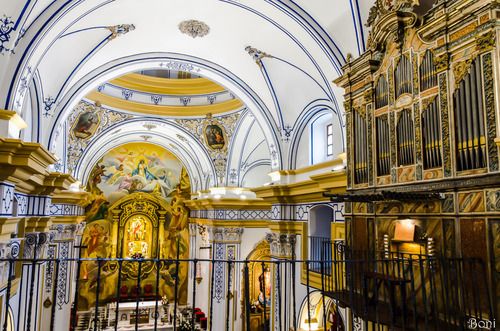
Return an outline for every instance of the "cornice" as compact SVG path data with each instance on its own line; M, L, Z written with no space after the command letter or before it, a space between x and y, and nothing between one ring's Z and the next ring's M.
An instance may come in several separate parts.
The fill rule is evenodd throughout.
M18 139L0 138L0 181L8 181L16 186L16 191L28 194L42 194L49 195L55 191L68 189L70 185L76 181L71 175L47 171L48 166L57 162L57 159L46 149L38 143L24 142Z
M17 233L18 229L18 225L21 220L21 218L15 217L1 217L0 220L0 241L10 240L11 236L11 234Z
M281 175L298 175L323 169L331 168L330 169L343 164L343 160L341 159L334 159L329 161L319 163L312 165L300 168L291 170L283 170L277 171Z
M339 171L335 172L329 172L310 176L310 179L291 184L282 184L265 186L252 189L256 194L258 198L261 198L271 203L298 203L305 202L324 201L323 193L325 192L336 193L345 192L347 185L347 179L345 171Z
M131 73L120 77L110 81L111 84L129 89L157 94L174 95L191 95L219 93L220 92L225 91L224 87L208 79L204 78L178 79L172 79L143 75L135 73Z
M270 210L272 205L268 202L260 199L260 200L251 199L247 200L235 199L211 199L209 198L207 199L189 200L185 201L185 205L192 210L214 210L221 209L244 210Z
M55 172L50 172L45 178L44 185L50 193L54 192L65 191L69 189L71 184L75 183L76 179L72 175L63 173Z
M25 226L25 233L42 232L47 232L49 231L52 224L53 217L47 216L41 216L39 217L28 217L24 218Z
M210 219L194 218L190 218L190 223L195 224L206 225L219 227L223 226L226 227L233 227L254 228L267 228L270 221L266 220L216 220Z
M85 222L86 217L84 216L55 216L51 217L51 223L52 225L63 224L79 224L83 222Z
M86 96L87 99L93 102L99 102L102 104L112 108L125 110L139 113L163 116L204 116L209 113L214 114L220 114L238 110L245 105L238 99L233 99L210 105L180 106L176 106L158 105L141 103L129 100L125 100L95 91L93 91Z
M7 110L0 109L0 120L10 121L11 122L15 124L19 129L23 129L27 127L26 123L15 111Z
M70 204L82 206L87 206L90 201L90 194L84 191L76 192L70 191L64 190L66 191L61 191L57 192L52 195L52 203L59 204Z
M299 221L273 221L269 222L268 226L270 230L276 233L280 233L299 234L299 235L303 234L304 228L308 227L307 226L307 222Z

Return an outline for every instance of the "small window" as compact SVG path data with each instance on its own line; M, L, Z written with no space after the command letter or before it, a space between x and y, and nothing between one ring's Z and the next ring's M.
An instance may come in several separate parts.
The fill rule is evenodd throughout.
M333 126L332 124L328 124L326 128L327 146L327 156L329 156L333 155Z

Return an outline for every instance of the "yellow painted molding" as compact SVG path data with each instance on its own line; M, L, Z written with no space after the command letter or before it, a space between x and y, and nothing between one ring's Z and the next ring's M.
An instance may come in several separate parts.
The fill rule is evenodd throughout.
M256 193L257 197L273 203L279 202L284 203L319 202L328 200L323 195L324 192L335 193L341 193L346 191L347 183L347 179L345 171L331 172L332 171L324 173L310 176L311 179L289 184L270 185L251 189Z
M84 216L55 216L51 218L52 225L53 224L79 224L83 222L85 222L86 217Z
M271 221L265 220L216 220L206 219L194 218L190 218L190 223L219 227L233 227L256 228L268 228L269 222Z
M499 148L500 146L500 137L498 137L494 139L494 141Z
M16 190L25 193L31 193L43 187L45 178L48 174L47 167L57 162L56 158L42 146L37 143L24 142L18 139L0 138L0 181L6 181L10 182L16 186Z
M89 192L83 191L75 192L66 190L64 191L60 191L53 194L51 199L53 203L60 204L72 204L81 206L85 206L89 204L91 196Z
M2 218L4 217L0 218L0 241L7 241L11 239L11 234L17 233L18 229L18 225L21 220L21 218L16 217L6 218Z
M304 231L304 224L307 222L299 221L270 221L268 226L270 230L277 233L281 233L294 234L302 235Z
M19 130L27 128L27 124L15 111L7 110L0 109L0 120L12 121L12 122Z
M226 91L226 89L220 85L208 79L204 78L178 79L171 79L151 76L134 73L130 73L113 80L109 82L114 85L129 89L157 94L189 95L210 94Z
M50 172L47 170L48 166L57 162L57 159L44 147L38 143L24 142L19 139L0 138L0 181L8 181L16 186L16 191L29 194L40 194L49 195L58 190L67 190L71 184L77 182L71 175L55 172Z
M224 113L237 110L243 107L245 105L238 99L233 99L215 104L191 106L171 106L147 104L126 100L107 95L96 91L93 91L85 97L93 102L99 101L102 104L115 108L141 113L163 116L204 116L209 113L214 114Z
M41 232L47 232L49 231L52 224L52 217L44 216L42 217L28 217L24 218L25 224L25 226L24 233Z
M270 210L272 206L269 202L259 199L260 200L250 199L246 200L238 199L211 199L207 199L189 200L185 201L185 205L189 208L193 210L207 210L222 209L239 210L243 209L250 210Z
M232 227L255 228L268 228L270 231L278 233L296 234L301 235L304 233L304 227L307 222L299 221L282 221L260 220L218 220L195 218L190 218L190 223L219 227Z
M75 183L76 179L72 175L63 173L55 172L50 172L46 177L44 183L44 187L46 188L45 192L51 192L49 193L60 191L65 191L69 189L71 185Z
M294 175L304 174L306 173L323 169L327 169L331 170L333 168L337 166L341 166L343 164L343 160L341 159L334 159L332 160L300 168L293 170L281 170L277 172L281 175L289 175L287 176Z

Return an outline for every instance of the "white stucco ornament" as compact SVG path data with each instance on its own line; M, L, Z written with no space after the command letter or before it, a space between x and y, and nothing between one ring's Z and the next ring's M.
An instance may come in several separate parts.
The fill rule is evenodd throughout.
M206 36L210 31L210 30L209 26L205 23L197 20L185 20L187 21L182 21L179 25L179 29L181 32L190 36L193 38Z

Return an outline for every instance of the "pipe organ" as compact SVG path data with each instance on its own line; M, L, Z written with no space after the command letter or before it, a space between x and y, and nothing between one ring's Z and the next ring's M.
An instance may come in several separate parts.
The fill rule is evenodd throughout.
M354 143L355 157L355 179L356 183L366 183L368 178L367 175L368 171L367 166L367 133L366 135L367 126L365 118L359 111L354 111L354 125L355 139Z
M437 98L433 99L422 113L421 126L422 124L422 137L423 161L424 169L430 169L440 167L442 166L441 147L442 149L441 138L441 131L440 114L438 106Z
M386 80L384 75L383 75L381 76L380 76L376 86L375 93L375 106L377 109L388 105L388 89L387 80Z
M486 149L485 122L483 108L483 86L482 81L480 59L476 59L470 64L470 68L464 78L457 84L458 86L453 95L453 103L455 111L455 119L457 171L485 168L486 164Z
M389 125L388 120L386 115L383 115L376 118L376 126L377 138L376 142L377 150L377 172L378 176L390 175L390 157L389 134Z
M434 58L432 53L429 49L424 54L422 62L419 67L420 81L420 89L423 91L427 90L433 87L437 86L437 79L436 70L434 62Z
M397 132L398 154L398 165L409 165L414 163L414 130L412 116L410 110L406 109L401 111L399 115L399 120L397 126Z
M395 97L397 98L406 93L412 93L412 68L411 63L407 56L403 55L399 60L399 61L394 72L394 75L396 91Z
M343 68L344 74L334 82L345 90L348 194L366 196L389 191L411 193L434 193L439 199L414 201L389 198L375 201L353 199L345 203L346 244L354 250L382 251L388 236L390 250L413 249L436 256L482 258L486 263L493 296L500 297L500 175L499 171L500 121L500 85L499 81L500 55L500 3L490 0L438 0L423 10L418 1L395 0L387 1L377 0L368 17L367 51L356 58L349 57ZM395 225L403 219L409 219L420 229L409 242L402 246L395 239ZM494 308L500 319L500 301ZM429 237L432 243L432 252L428 248Z

